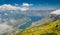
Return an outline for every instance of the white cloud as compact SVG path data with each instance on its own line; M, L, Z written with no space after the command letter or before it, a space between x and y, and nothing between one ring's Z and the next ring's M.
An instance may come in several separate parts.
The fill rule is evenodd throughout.
M23 6L28 7L33 5L34 4L23 3L22 7Z
M8 4L5 4L0 6L0 11L12 10L18 10L25 11L29 9L28 7L19 7Z
M4 10L2 11L7 10L20 10L20 7L13 6L9 4L5 4L0 6L0 10Z

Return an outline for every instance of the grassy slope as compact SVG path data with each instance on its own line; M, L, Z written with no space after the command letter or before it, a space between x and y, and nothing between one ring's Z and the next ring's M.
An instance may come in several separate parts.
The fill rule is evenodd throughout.
M56 20L56 21L51 22L41 25L36 26L34 27L30 27L18 33L17 35L60 35L60 20Z

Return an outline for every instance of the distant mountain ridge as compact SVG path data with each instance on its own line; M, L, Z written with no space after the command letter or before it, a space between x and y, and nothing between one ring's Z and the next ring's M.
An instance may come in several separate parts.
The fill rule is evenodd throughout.
M60 18L60 9L53 11L48 15L44 17L46 18L41 19L40 21L34 22L33 21L32 26L36 26L37 24L40 25L38 24L43 24L47 22L50 22L55 20L59 20Z

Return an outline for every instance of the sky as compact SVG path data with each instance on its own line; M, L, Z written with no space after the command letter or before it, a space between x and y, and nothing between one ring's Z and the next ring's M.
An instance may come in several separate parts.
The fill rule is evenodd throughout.
M12 5L16 6L14 5L22 7L23 2L24 3L31 4L33 5L28 8L36 10L45 9L48 9L46 10L51 9L59 9L60 7L60 0L0 0L0 5L8 4ZM36 8L37 8L38 9L36 9Z

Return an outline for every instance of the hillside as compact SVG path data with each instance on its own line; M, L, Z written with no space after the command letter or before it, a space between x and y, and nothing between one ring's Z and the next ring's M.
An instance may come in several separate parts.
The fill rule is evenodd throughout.
M47 17L41 20L42 20L34 23L32 23L32 26L29 27L21 31L19 33L17 33L17 35L60 35L60 9L56 10L52 12ZM33 26L34 25L34 26Z
M30 27L18 33L17 35L60 35L60 20L56 20L56 21L49 22L42 25L38 25L33 27Z

